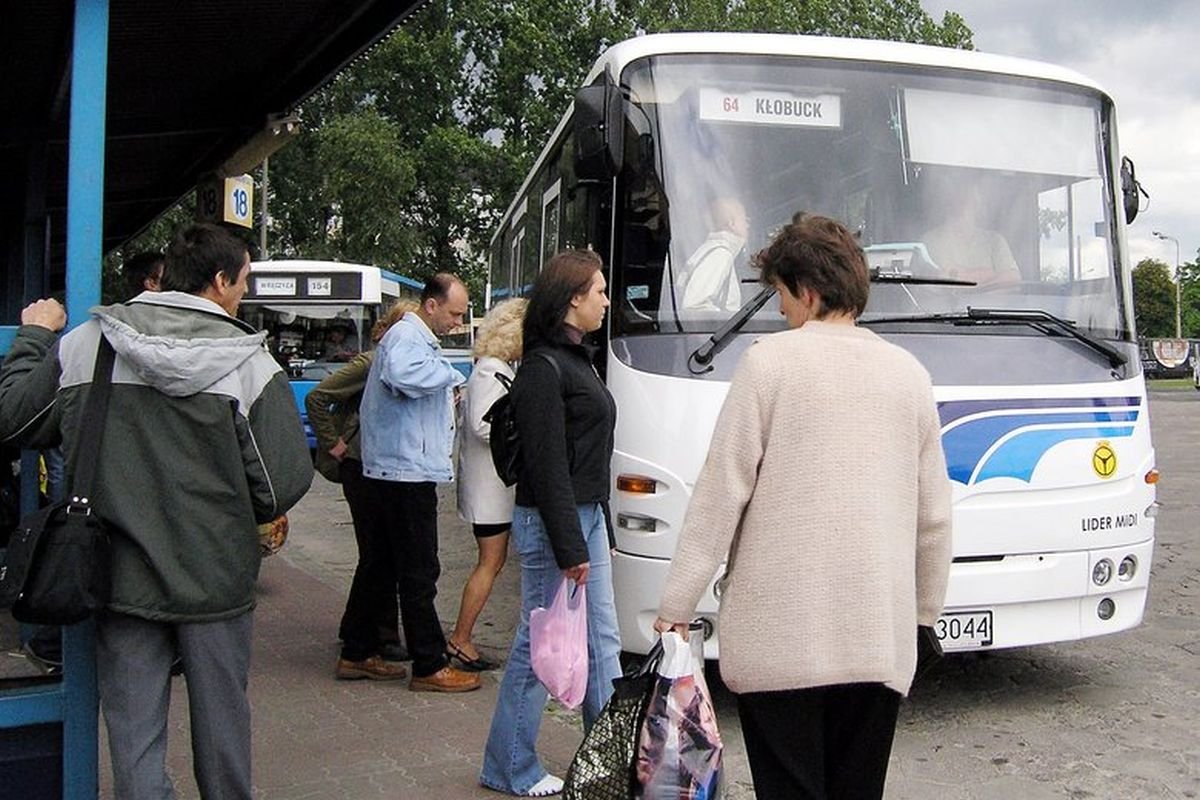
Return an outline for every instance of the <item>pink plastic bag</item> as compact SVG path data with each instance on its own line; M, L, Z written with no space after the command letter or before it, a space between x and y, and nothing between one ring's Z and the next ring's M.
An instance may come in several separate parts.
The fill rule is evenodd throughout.
M550 607L534 609L530 615L530 646L533 671L552 696L571 709L578 707L586 694L588 670L586 600L584 585L575 586L574 581L564 578Z

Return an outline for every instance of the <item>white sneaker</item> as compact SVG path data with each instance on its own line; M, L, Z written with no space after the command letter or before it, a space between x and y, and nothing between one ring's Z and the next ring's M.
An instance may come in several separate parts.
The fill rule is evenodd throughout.
M564 784L562 778L548 774L527 791L524 796L533 797L547 797L561 794Z

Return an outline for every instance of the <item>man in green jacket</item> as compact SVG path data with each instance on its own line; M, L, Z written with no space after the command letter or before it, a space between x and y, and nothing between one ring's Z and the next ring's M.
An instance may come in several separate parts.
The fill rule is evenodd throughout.
M0 439L40 448L62 442L68 466L85 457L98 461L93 504L121 532L112 541L112 595L108 609L97 618L97 662L101 705L109 733L115 797L136 799L174 796L165 767L170 665L178 652L186 664L196 779L203 797L251 798L250 715L246 693L256 581L261 561L256 526L283 514L307 492L313 474L306 441L285 375L263 346L264 336L234 317L248 284L249 258L245 245L223 228L200 224L180 232L167 251L162 293L144 293L126 304L92 308L92 318L58 339L67 318L55 300L39 300L22 311L20 328L0 373ZM111 396L100 453L76 453L83 408L101 335L116 352Z

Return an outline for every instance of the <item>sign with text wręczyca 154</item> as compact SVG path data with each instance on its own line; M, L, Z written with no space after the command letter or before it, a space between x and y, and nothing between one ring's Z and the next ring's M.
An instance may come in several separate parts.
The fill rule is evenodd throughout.
M254 187L253 180L249 174L221 179L213 178L198 185L196 215L198 220L206 222L224 222L251 229L253 222L253 201Z

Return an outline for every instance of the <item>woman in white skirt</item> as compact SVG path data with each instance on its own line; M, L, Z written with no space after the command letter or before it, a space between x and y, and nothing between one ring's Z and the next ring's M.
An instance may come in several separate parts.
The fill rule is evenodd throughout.
M459 516L472 526L479 550L478 562L466 582L454 631L447 637L447 655L465 670L482 671L496 668L498 663L481 655L472 641L473 627L489 596L496 578L505 563L513 514L514 488L505 486L496 473L490 454L490 425L482 419L494 402L508 391L497 375L504 375L510 382L514 375L513 365L522 354L522 326L527 301L521 297L497 303L487 315L478 329L474 349L475 363L459 407L457 484Z

